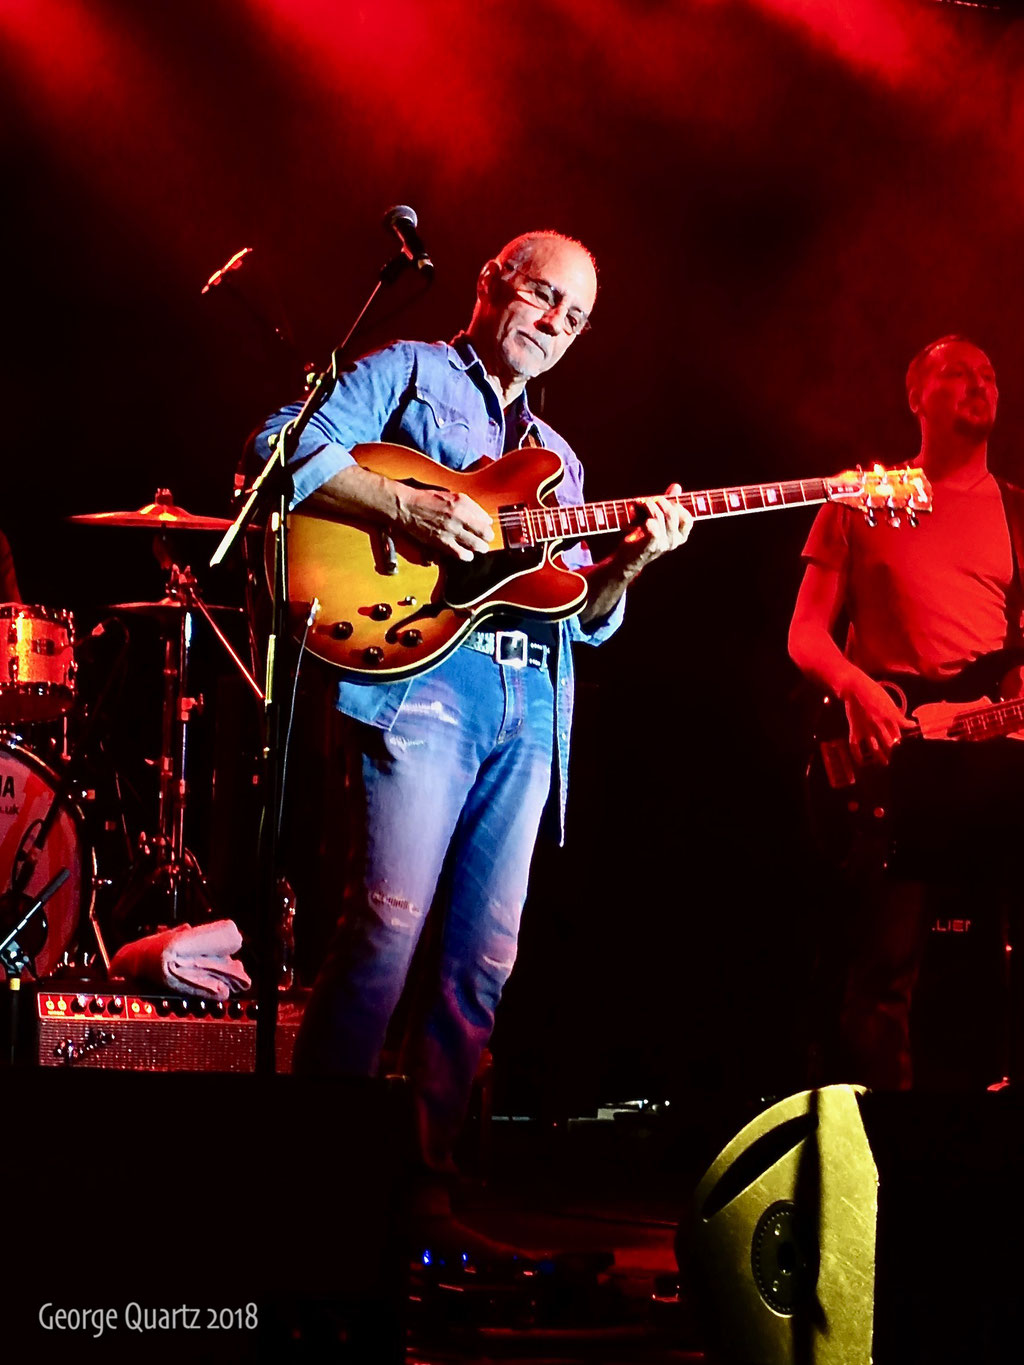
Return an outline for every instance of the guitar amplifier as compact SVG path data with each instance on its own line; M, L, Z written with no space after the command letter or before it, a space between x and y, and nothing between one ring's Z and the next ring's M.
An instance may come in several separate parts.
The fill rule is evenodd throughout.
M38 985L35 1003L34 1061L41 1066L161 1072L255 1072L258 1001L240 996L223 1003L172 994L146 995L48 989L45 980ZM290 1073L294 1044L306 999L304 995L280 998L275 1039L276 1071Z

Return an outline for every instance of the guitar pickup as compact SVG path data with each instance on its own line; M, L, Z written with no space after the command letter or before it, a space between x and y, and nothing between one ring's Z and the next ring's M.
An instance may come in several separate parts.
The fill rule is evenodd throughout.
M392 575L397 574L399 565L395 543L389 531L385 528L377 528L377 552L375 556L375 565L377 572L386 575Z
M527 504L507 505L498 509L499 522L502 528L505 549L527 549L533 547L534 541L530 528Z
M821 741L820 752L823 765L830 787L836 790L855 786L857 778L848 741L844 740Z

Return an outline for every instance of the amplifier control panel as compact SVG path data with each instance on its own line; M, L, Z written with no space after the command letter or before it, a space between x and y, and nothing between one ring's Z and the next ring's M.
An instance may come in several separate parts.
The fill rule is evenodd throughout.
M236 997L224 1002L183 995L51 990L44 981L37 986L35 1061L42 1066L66 1066L158 1071L254 1071L259 1002L249 997ZM305 994L279 998L275 1045L276 1071L290 1071L292 1051L305 1002Z

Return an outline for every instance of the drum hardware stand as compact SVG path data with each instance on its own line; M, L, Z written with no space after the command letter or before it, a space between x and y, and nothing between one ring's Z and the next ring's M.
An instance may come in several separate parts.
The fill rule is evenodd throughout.
M275 1042L278 1006L278 959L282 903L280 857L283 764L281 700L284 694L288 599L286 544L287 516L294 490L289 465L305 427L331 396L337 384L344 355L383 287L392 285L409 265L417 268L428 283L432 281L433 264L416 258L392 221L393 209L384 221L402 240L402 250L382 267L375 285L341 343L333 351L323 373L307 375L308 393L298 414L271 438L271 454L250 487L240 509L210 559L210 568L220 565L248 526L261 516L272 534L271 616L266 655L264 697L262 807L259 842L259 899L257 992L260 1006L257 1018L255 1072L269 1075L275 1071ZM320 607L313 602L307 618L307 629Z
M163 691L161 715L161 741L156 838L140 837L142 861L130 872L128 885L110 912L114 923L123 923L144 895L153 888L168 900L167 924L179 923L186 903L186 893L199 903L205 916L214 913L199 864L184 842L189 792L188 774L189 726L194 716L201 715L205 706L201 695L190 695L189 673L195 613L202 615L260 702L264 694L204 602L191 569L177 565L162 534L155 537L153 547L155 557L168 575L164 605L178 611L177 631L168 626L164 633Z

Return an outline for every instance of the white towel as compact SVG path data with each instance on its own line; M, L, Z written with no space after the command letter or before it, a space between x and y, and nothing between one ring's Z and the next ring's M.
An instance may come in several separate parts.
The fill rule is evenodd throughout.
M233 957L242 947L242 938L233 920L225 919L198 926L183 925L168 929L124 945L116 954L110 965L110 975L154 983L208 999L227 1000L231 994L250 989L251 981L243 966Z

